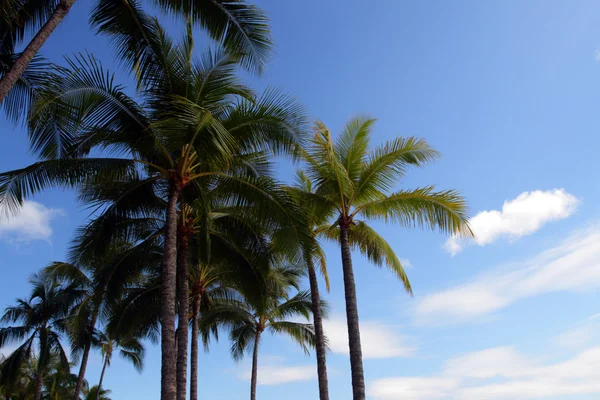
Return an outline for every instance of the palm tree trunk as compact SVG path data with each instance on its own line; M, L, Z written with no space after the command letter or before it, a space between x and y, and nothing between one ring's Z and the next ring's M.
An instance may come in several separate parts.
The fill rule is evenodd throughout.
M80 393L83 386L89 355L91 347L91 336L93 332L97 318L98 311L95 309L90 323L90 327L91 331L89 333L88 343L86 343L82 357L77 383L75 389L74 396L74 400L80 400Z
M177 347L178 347L177 354L176 376L177 382L177 400L186 400L187 378L187 357L188 335L189 307L188 261L188 243L189 237L185 232L179 236L177 271L177 285L179 305L178 314Z
M198 400L198 337L199 333L198 322L198 317L200 309L200 304L201 300L200 293L194 295L192 310L191 354L190 364L191 362L190 371L190 400Z
M340 224L340 234L342 262L343 270L347 321L349 341L351 371L353 394L353 400L365 400L365 386L362 359L362 353L360 335L359 321L355 283L350 249L348 239L348 226L345 224Z
M48 352L47 350L48 342L48 334L47 329L45 326L39 330L39 343L40 349L38 358L38 362L35 380L34 393L34 400L39 400L41 399L43 384L43 375L45 363L46 363L45 356Z
M5 75L0 80L0 105L12 88L24 72L33 58L43 45L54 30L68 13L75 0L61 0L48 20L33 38Z
M38 367L38 370L36 374L35 383L34 400L40 400L41 398L43 386L43 373Z
M329 400L328 387L328 382L326 362L326 345L322 322L321 304L317 278L314 265L312 258L308 257L308 270L312 304L316 344L317 368L318 372L319 394L320 400Z
M252 370L251 379L251 400L256 400L257 375L258 367L258 353L260 337L261 333L260 329L257 329L253 352Z
M96 400L99 400L100 394L101 393L103 380L108 363L108 356L105 356L105 360L101 374L97 390L96 396Z
M161 326L161 400L175 400L176 396L176 359L175 336L175 308L176 286L177 252L177 204L181 189L172 183L169 192L164 235L164 251L162 265L161 306L160 314Z

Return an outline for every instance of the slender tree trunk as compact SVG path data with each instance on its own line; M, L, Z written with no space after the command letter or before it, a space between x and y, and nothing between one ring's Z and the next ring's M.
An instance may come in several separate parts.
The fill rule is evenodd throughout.
M190 400L198 400L198 338L199 332L198 321L198 317L200 310L200 304L201 300L200 293L194 295L192 310L192 325L191 338L190 381Z
M105 356L105 360L101 374L97 390L96 396L96 400L99 400L100 394L101 393L103 380L108 363L108 356Z
M77 383L75 389L74 396L74 400L80 400L80 393L83 386L89 355L91 347L91 341L93 332L97 318L98 311L95 309L92 317L89 335L88 343L86 343L82 357Z
M251 381L251 400L256 400L257 375L258 369L258 355L259 345L261 330L257 328L256 337L253 352L252 370Z
M317 368L318 372L319 394L320 400L329 400L327 368L326 363L326 344L322 321L321 303L320 298L317 277L313 261L309 256L308 258L308 270L312 304L316 344Z
M0 80L0 105L12 88L24 72L33 58L43 45L54 30L68 13L75 0L61 0L48 20L33 38L5 75Z
M348 226L344 224L340 224L340 232L341 250L345 292L346 310L349 341L350 356L353 396L353 400L365 400L365 386L362 359L362 353L360 335L359 321L355 283L350 249L348 239Z
M40 400L41 398L43 386L43 373L39 368L36 374L35 383L35 385L34 400Z
M44 367L46 361L44 356L47 354L48 338L48 333L47 329L44 324L44 327L40 329L39 334L39 341L40 349L38 359L38 363L35 380L34 393L34 400L39 400L41 399L43 384Z
M176 372L177 378L177 400L186 400L187 395L186 391L187 387L187 359L189 308L188 260L188 243L189 237L185 231L179 237L178 249L177 276L177 285L179 305L178 314L177 347L178 347L177 354Z
M181 189L172 184L169 191L164 237L164 251L162 265L161 306L160 314L161 326L161 400L175 400L176 396L176 359L175 336L175 308L176 286L177 254L177 204Z

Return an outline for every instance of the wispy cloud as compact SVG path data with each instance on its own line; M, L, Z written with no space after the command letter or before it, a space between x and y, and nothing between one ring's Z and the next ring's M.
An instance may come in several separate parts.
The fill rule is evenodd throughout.
M316 365L292 366L285 365L278 362L273 364L265 363L260 363L258 371L258 384L267 386L271 385L279 385L293 382L304 381L314 380L317 376ZM247 369L239 375L242 380L251 380L251 371Z
M535 359L524 356L511 347L499 347L471 353L449 360L440 374L432 376L408 377L395 377L376 380L370 386L370 395L377 400L394 400L400 398L409 398L413 400L486 400L541 399L575 395L600 393L600 347L590 348L565 361L544 364Z
M474 242L480 246L485 246L500 238L504 237L513 240L532 233L538 230L548 222L569 217L575 211L578 201L576 197L568 193L563 189L557 189L546 191L535 191L522 193L515 199L504 202L501 210L492 210L480 212L470 219L470 225L475 237ZM461 251L469 242L454 236L447 240L444 247L449 252L454 255Z
M510 270L498 270L491 274L484 275L469 282L423 297L414 308L417 323L440 323L459 322L479 317L496 311L506 307L521 299L551 292L568 291L577 291L600 288L600 226L596 226L575 234L557 246L548 250L533 258L516 264Z
M64 215L64 211L60 209L49 208L39 203L32 201L25 201L17 214L9 217L4 216L0 218L0 239L12 243L27 243L36 240L41 240L48 241L52 234L52 230L51 223L56 217Z
M398 333L394 327L375 321L360 321L361 335L361 339L363 358L368 359L379 359L386 358L407 357L411 356L415 353L416 348L410 344L408 338ZM335 353L344 354L349 354L347 326L345 318L338 316L332 318L324 321L324 329L328 339L330 349Z

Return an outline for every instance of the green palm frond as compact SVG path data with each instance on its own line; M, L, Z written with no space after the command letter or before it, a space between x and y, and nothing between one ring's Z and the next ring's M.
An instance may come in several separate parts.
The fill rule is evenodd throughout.
M347 172L349 179L353 181L357 179L359 174L362 170L363 165L366 161L368 145L371 133L375 120L365 115L355 117L348 121L335 145L335 152Z
M80 54L71 59L66 59L69 68L58 68L41 87L31 109L29 121L29 137L32 150L43 158L48 159L64 157L76 157L87 154L91 148L100 144L103 148L130 153L123 144L137 142L136 147L148 143L148 117L137 103L124 92L124 87L115 83L113 74L104 69L100 61L93 56Z
M51 65L43 58L39 56L35 56L31 61L24 73L20 76L11 90L3 101L1 105L9 119L15 122L25 119L29 105L33 103L34 98L38 95L39 89L48 77L47 71ZM0 50L0 78L9 71L13 63L21 54L4 53ZM2 42L0 42L0 49L2 46ZM0 27L0 32L2 31L2 27Z
M280 334L285 334L290 337L299 344L305 353L308 354L311 348L314 348L315 344L315 339L314 326L311 324L307 324L285 321L277 321L269 324L269 329Z
M350 228L348 236L349 240L351 246L357 249L369 259L374 264L378 266L385 265L396 274L399 280L403 283L405 288L408 293L412 294L412 289L407 275L399 259L393 249L382 236L381 236L373 229L363 222L359 222Z
M310 317L312 308L311 297L309 291L301 291L290 299L278 305L270 312L271 318L280 319L289 318L295 316L302 316L307 319Z
M410 190L405 190L394 193L382 199L373 201L365 204L356 209L355 214L359 214L370 220L380 220L397 223L407 227L425 227L433 230L437 229L443 232L463 236L471 236L472 234L468 226L467 205L464 199L456 190L436 191L432 186Z
M361 167L360 173L356 183L353 195L353 202L358 205L382 197L384 193L391 190L404 175L409 166L419 167L438 158L439 154L423 139L411 137L407 138L398 137L371 151L366 162Z
M64 159L41 161L21 169L0 173L0 206L5 214L16 212L25 198L50 187L60 187L73 188L78 187L88 181L101 175L106 179L121 179L130 173L135 166L135 162L126 159L110 158L101 158L97 159L90 158L86 159Z
M138 1L134 0L99 0L94 9L90 18L91 25L96 28L99 33L106 34L114 47L118 58L122 60L127 68L134 72L140 85L145 84L153 84L159 81L158 77L165 71L166 49L172 48L172 43L166 42L164 33L157 20L144 12Z
M190 0L157 0L158 4L168 11L192 16L194 21L198 21L201 27L215 40L221 43L232 53L239 57L243 66L257 72L261 72L265 66L270 54L272 45L268 20L263 11L245 1L215 0L204 1Z
M256 324L242 324L231 330L229 338L231 342L230 353L235 362L241 360L246 352L250 352L254 345L256 338Z

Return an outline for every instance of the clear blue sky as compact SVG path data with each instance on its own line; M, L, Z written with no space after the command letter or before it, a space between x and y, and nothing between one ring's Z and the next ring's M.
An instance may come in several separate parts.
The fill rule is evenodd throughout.
M470 202L477 241L465 245L437 234L381 225L377 227L407 264L415 295L409 298L390 272L377 269L355 254L368 398L375 400L407 399L422 400L596 399L600 393L600 336L599 300L600 276L600 192L597 183L600 119L600 4L595 1L374 1L288 1L262 0L258 4L269 13L277 51L264 77L250 80L256 88L279 85L297 97L311 113L336 132L351 115L366 112L378 118L374 138L375 144L400 134L426 137L445 157L422 171L412 171L398 187L435 184L442 188L459 188ZM87 216L86 210L76 204L72 192L50 191L35 197L23 217L16 222L0 224L0 307L28 294L27 276L54 260L62 260L74 230ZM258 395L261 400L318 398L314 361L285 338L268 337L261 346ZM332 306L332 320L327 324L332 350L329 359L331 399L350 399L349 361L345 353L343 293L339 252L334 245L326 245L332 289L326 297ZM200 392L203 398L239 399L248 396L247 360L236 365L229 357L225 340L200 357ZM43 54L55 61L76 51L91 51L108 66L115 66L105 40L92 35L86 22L91 2L81 0L43 49ZM113 392L113 399L159 399L160 361L158 349L149 345L145 369L141 375L118 359L107 372L105 383ZM0 151L0 171L22 167L30 162L25 131L0 118L4 141ZM92 384L99 378L100 354L93 354L87 376ZM177 38L180 27L169 21L170 33ZM292 167L282 168L282 178L289 177Z

